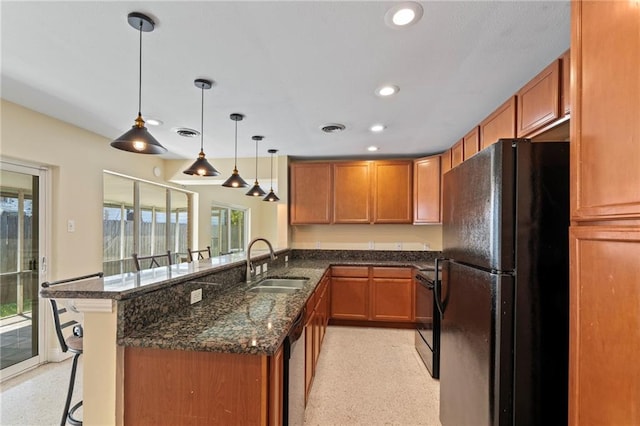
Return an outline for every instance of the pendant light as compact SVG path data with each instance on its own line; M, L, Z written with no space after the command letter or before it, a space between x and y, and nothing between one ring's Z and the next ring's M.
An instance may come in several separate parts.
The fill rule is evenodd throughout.
M260 186L258 180L258 142L262 140L264 136L252 136L252 140L256 141L256 170L254 186L245 194L248 196L252 196L259 197L266 195L266 193Z
M268 151L271 155L271 169L270 173L271 185L270 191L267 195L263 200L263 201L272 202L276 202L280 200L274 192L273 187L273 154L277 153L279 151L275 149L269 149Z
M139 31L139 85L138 96L139 100L138 111L138 115L131 129L118 138L111 142L111 146L115 148L130 152L146 154L159 154L164 153L168 150L160 144L148 131L141 114L141 96L142 74L142 32L149 32L153 31L155 25L152 19L141 13L133 12L128 15L128 22L131 26Z
M203 150L203 127L204 105L204 90L212 88L212 82L204 79L196 79L194 82L195 86L201 89L201 129L200 133L201 143L200 152L195 162L186 170L183 173L190 175L207 176L218 176L220 173L206 160L204 151Z
M244 117L242 114L234 113L230 115L231 120L235 121L235 151L234 168L232 174L222 185L222 186L231 188L248 187L248 183L239 175L237 168L237 125L238 121L242 121Z

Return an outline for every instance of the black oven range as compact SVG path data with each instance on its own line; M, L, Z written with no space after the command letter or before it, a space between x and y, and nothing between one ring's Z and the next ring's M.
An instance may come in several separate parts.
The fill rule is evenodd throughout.
M440 349L440 315L435 302L434 286L435 282L435 273L434 268L427 268L416 271L415 277L416 279L416 321L415 344L416 349L431 375L435 379L439 379Z

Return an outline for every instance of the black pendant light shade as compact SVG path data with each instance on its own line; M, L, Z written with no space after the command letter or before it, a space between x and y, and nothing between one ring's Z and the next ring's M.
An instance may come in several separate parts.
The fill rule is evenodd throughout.
M201 79L196 79L194 82L195 86L201 89L201 129L200 133L201 143L200 152L195 162L187 169L182 172L189 175L208 176L217 176L221 174L206 160L204 151L203 150L203 127L204 105L204 90L212 88L212 81Z
M244 116L242 114L234 113L229 116L231 120L235 121L235 151L234 168L232 174L221 186L233 188L248 187L248 183L239 175L237 168L237 122L243 120Z
M256 176L255 180L254 185L246 194L248 196L263 197L266 193L260 186L258 180L258 142L263 139L263 136L253 136L252 138L256 143L256 172L255 176Z
M161 154L167 151L148 131L141 114L141 96L142 74L142 32L149 32L153 31L155 25L152 19L141 13L133 12L128 15L128 23L135 29L139 31L139 91L138 95L139 101L138 115L132 128L121 136L111 142L111 146L118 149L130 152L146 154Z
M263 200L263 201L272 202L276 202L280 200L274 192L273 187L273 154L277 153L277 149L269 149L267 152L271 154L271 169L270 173L271 185L270 191L267 195Z

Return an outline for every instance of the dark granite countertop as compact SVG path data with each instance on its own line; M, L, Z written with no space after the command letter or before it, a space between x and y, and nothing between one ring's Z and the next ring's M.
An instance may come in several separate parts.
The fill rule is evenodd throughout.
M123 300L167 287L190 279L194 279L242 265L246 263L246 253L241 252L188 263L183 263L148 269L137 272L133 272L59 285L52 287L41 289L41 296L48 298L73 299L108 299ZM255 250L252 260L269 258L267 250ZM288 249L275 250L276 256L289 250Z
M320 281L328 267L338 265L362 265L425 268L433 264L429 261L388 261L335 259L311 260L291 260L287 266L270 270L265 276L279 276L308 277L309 279L303 289L292 294L255 293L246 291L257 283L239 283L213 298L204 300L185 309L163 317L143 328L134 331L118 340L119 345L127 346L182 350L272 355L283 342L294 320L303 310L307 301Z

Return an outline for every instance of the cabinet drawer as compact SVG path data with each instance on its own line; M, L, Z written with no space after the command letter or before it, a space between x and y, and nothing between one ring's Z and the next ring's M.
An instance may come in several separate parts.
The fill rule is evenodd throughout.
M373 267L373 278L413 278L413 268L397 267Z
M368 278L368 267L364 266L333 266L332 269L332 277L357 277Z

